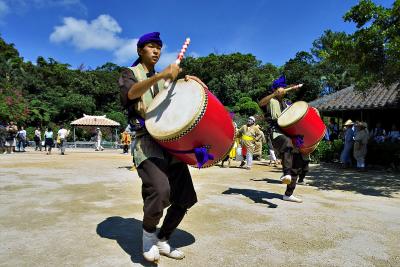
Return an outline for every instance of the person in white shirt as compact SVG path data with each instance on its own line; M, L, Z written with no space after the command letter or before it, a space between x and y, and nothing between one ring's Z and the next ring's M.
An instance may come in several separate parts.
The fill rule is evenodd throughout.
M34 133L35 134L34 136L35 146L35 150L36 152L39 148L39 150L42 151L41 136L41 134L40 127L37 127Z
M59 147L61 151L61 155L64 155L65 153L65 145L66 139L69 133L69 131L65 129L63 125L61 125L60 130L58 132L58 138L57 138L59 142Z
M102 137L102 133L99 127L98 129L97 127L96 132L96 138L95 151L104 150L104 149L101 145Z

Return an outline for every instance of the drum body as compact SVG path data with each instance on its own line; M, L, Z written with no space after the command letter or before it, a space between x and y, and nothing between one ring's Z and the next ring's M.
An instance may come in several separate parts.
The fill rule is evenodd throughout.
M204 88L197 82L193 80L185 81L181 79L171 84L167 89L162 91L156 96L146 112L146 127L151 136L163 147L181 161L193 166L200 167L194 150L200 148L206 148L208 154L212 155L214 159L207 160L201 167L208 167L213 165L227 156L234 142L234 128L232 120L229 114L221 103L211 92Z
M278 119L278 124L282 131L291 138L294 145L299 148L300 152L303 154L310 154L315 150L319 143L324 137L326 128L322 120L316 110L303 101L299 101L290 106L282 112Z

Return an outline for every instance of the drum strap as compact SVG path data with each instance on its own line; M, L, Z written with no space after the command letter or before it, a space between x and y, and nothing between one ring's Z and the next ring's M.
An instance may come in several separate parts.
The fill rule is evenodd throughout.
M291 136L287 136L292 139L293 145L298 148L302 147L302 146L304 143L304 136L302 135L295 135Z
M132 129L139 131L145 128L145 122L144 115L146 111L148 106L151 102L156 94L159 92L159 88L162 84L159 82L156 84L142 95L140 99L141 104L137 106L137 110L132 111L129 117L133 119L128 121ZM143 68L141 64L136 65L138 66L132 67L128 67L133 73L136 78L139 82L145 80L156 73L148 73L151 75L147 75Z
M197 162L197 166L199 169L209 160L214 160L214 156L213 155L208 153L208 149L205 147L200 147L189 150L176 150L164 148L166 150L169 152L179 154L195 154L195 155Z

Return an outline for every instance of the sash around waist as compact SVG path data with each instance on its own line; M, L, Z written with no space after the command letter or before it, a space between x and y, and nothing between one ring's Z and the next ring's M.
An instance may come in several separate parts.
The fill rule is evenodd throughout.
M254 138L250 136L246 135L242 135L242 140L249 141L255 140L254 139Z

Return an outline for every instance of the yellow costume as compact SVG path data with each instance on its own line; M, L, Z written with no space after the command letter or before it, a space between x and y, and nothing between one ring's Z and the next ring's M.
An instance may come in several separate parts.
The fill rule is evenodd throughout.
M131 137L125 130L121 135L121 141L122 145L130 145L131 143Z

